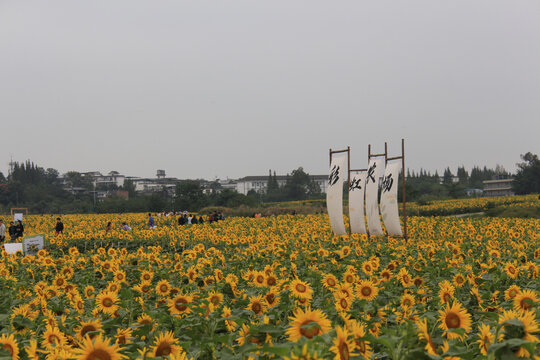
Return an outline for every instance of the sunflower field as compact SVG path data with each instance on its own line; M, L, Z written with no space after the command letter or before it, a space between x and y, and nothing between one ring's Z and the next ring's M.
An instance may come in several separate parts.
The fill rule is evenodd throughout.
M218 223L178 226L175 217L156 217L157 229L146 228L147 214L67 215L62 217L66 232L59 236L54 235L55 216L25 216L25 234L45 234L48 245L35 256L8 255L3 251L0 260L0 359L311 359L491 359L540 358L539 301L540 219L413 217L408 220L409 239L360 236L333 236L326 215L284 215L262 218L229 218ZM133 231L118 230L122 222L128 222ZM107 221L113 222L113 231L105 232Z

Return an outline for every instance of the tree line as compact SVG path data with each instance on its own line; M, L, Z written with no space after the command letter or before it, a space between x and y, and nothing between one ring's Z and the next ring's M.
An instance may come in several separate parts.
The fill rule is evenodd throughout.
M196 211L209 206L237 207L242 205L250 207L259 206L264 203L325 198L320 187L302 167L294 170L286 177L284 184L280 186L275 172L269 172L265 192L257 192L252 190L245 195L229 189L221 189L218 182L211 184L212 192L206 193L198 180L183 180L178 182L173 193L164 188L150 194L141 194L136 192L134 183L127 178L122 186L110 185L95 189L91 178L80 173L72 171L66 173L62 182L57 170L50 168L45 169L29 161L22 163L13 163L10 173L6 178L0 171L0 213L8 213L12 207L27 207L31 213L77 213L100 212L98 213L164 211L181 210ZM408 201L427 201L444 198L457 198L466 196L465 189L483 189L483 181L512 176L499 165L494 169L474 167L469 172L462 166L457 168L455 175L450 168L446 168L442 176L423 169L417 172L407 170L406 179L406 193ZM537 155L529 152L521 156L517 172L513 176L513 187L516 194L540 193L540 161ZM98 202L91 190L126 190L130 199L125 199L114 195ZM65 190L65 184L69 187L89 190L78 194Z

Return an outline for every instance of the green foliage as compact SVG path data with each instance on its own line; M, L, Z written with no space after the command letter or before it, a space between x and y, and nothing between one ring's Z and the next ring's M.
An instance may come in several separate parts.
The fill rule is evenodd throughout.
M197 181L189 180L179 182L176 186L175 197L175 207L178 209L183 209L198 210L206 205L206 198L203 193L202 189L200 185Z
M517 164L519 169L514 179L513 184L513 188L516 194L521 194L540 193L540 160L537 155L529 152L524 155L520 155L523 162Z

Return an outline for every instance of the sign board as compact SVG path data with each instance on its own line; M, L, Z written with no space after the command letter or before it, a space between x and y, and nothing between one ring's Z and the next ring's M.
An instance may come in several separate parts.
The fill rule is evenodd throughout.
M15 213L14 216L14 222L17 222L19 219L22 223L23 219L23 214L21 213Z
M44 236L42 235L35 235L33 236L24 238L23 243L24 253L28 255L36 255L38 251L38 250L43 249L44 243Z
M23 244L21 243L5 243L3 245L6 252L6 253L10 254L14 254L18 251L23 252Z

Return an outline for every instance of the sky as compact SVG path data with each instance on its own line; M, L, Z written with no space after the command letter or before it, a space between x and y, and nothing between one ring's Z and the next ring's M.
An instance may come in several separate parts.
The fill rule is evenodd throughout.
M16 161L31 160L43 167L64 171L116 171L129 176L153 177L158 169L165 169L169 177L220 179L267 174L270 168L283 175L301 166L310 174L328 174L328 150L350 147L352 168L366 167L368 143L375 152L382 152L387 141L390 155L401 155L401 139L405 138L406 168L442 171L447 165L454 171L463 164L469 171L475 164L494 168L498 163L513 173L522 153L540 153L540 2L536 0L495 0L327 1L311 0L143 1L139 0L89 1L0 1L0 170L6 175L11 157Z

